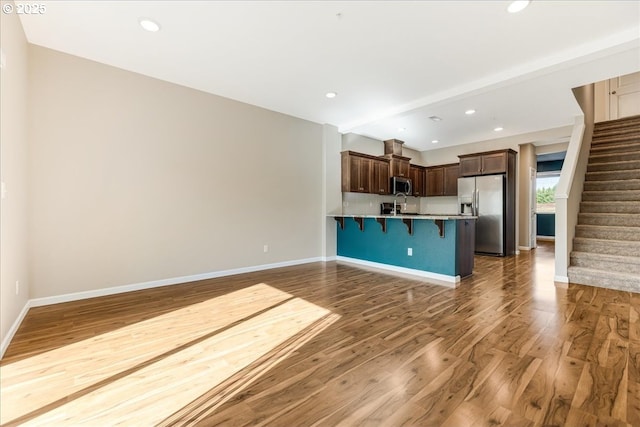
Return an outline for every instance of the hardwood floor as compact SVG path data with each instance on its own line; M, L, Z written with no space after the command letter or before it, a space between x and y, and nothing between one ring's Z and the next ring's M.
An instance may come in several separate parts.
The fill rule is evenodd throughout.
M453 289L331 262L297 266L31 309L0 364L0 414L2 425L67 425L382 426L640 426L640 294L575 285L559 290L553 283L553 244L542 242L537 250L508 258L476 257L475 274Z

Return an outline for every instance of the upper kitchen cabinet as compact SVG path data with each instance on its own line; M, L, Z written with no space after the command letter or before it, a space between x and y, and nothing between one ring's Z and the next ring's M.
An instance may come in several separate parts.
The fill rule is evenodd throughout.
M516 152L510 149L500 150L459 156L460 161L459 176L472 176L507 173L511 156L514 160Z
M372 174L373 158L374 157L350 151L341 152L341 158L342 192L357 192L366 193L370 192Z
M389 160L377 158L372 160L372 166L371 185L370 192L382 195L390 194L390 171Z
M342 175L342 192L348 192L371 193L384 195L389 194L390 168L390 162L388 159L350 151L341 152L342 159L341 163Z
M402 177L410 178L410 158L397 155L393 154L388 154L383 157L389 159L390 165L391 176Z
M403 146L404 142L397 139L384 140L384 158L388 159L390 163L390 173L391 177L403 177L410 178L410 158L402 156Z
M426 195L426 187L425 185L426 181L426 177L425 168L421 166L415 165L410 165L409 176L412 182L412 196L418 197L422 197Z
M443 196L457 196L458 192L458 187L457 182L460 175L460 167L458 163L454 164L444 165L444 183Z
M426 196L443 196L444 180L444 171L443 167L438 166L436 167L429 167L426 171L427 189Z
M426 196L457 196L457 181L459 174L459 164L449 164L447 165L430 167L426 169L426 175L427 187Z

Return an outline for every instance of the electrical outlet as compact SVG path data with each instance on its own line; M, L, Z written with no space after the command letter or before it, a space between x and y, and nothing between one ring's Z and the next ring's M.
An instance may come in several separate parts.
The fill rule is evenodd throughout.
M19 293L20 287L20 283L21 282L17 281L15 283L15 292L17 296Z
M263 247L263 252L266 253L269 251L269 248L267 244L266 243Z
M407 250L407 254L408 256L412 256L413 253L412 248L408 248Z

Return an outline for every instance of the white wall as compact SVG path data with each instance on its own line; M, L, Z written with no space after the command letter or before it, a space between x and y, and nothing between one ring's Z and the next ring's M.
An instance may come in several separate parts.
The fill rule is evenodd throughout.
M383 141L353 133L347 133L342 135L342 151L346 151L348 150L375 156L380 156L384 155L384 143ZM403 145L402 155L411 159L410 162L412 164L421 165L422 158L420 152Z
M323 209L321 212L321 222L323 225L323 241L322 254L325 259L331 259L337 255L337 242L336 223L334 219L325 215L330 214L342 213L341 172L341 150L342 138L336 126L325 124L323 127L323 143L324 165L323 169L324 173L323 182L324 186L323 191Z
M558 143L545 145L541 146L535 146L535 154L538 155L544 154L555 153L566 152L568 148L568 139L566 142L562 142Z
M6 59L6 66L1 70L0 105L0 137L1 181L5 184L6 197L0 201L0 333L2 344L0 355L6 348L29 298L28 251L28 202L27 198L28 188L27 163L28 146L27 135L28 47L22 28L17 15L1 13L0 18L0 46ZM19 294L16 294L16 281L20 282Z
M37 298L265 264L321 257L324 227L323 206L323 126L40 47L30 46L30 93L31 241L32 297Z

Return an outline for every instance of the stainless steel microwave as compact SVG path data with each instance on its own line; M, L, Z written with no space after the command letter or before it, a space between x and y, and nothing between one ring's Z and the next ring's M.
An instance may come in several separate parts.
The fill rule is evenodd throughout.
M390 184L391 194L395 195L399 193L403 193L403 194L408 196L412 194L412 184L410 179L405 177L399 177L395 176L390 178Z

